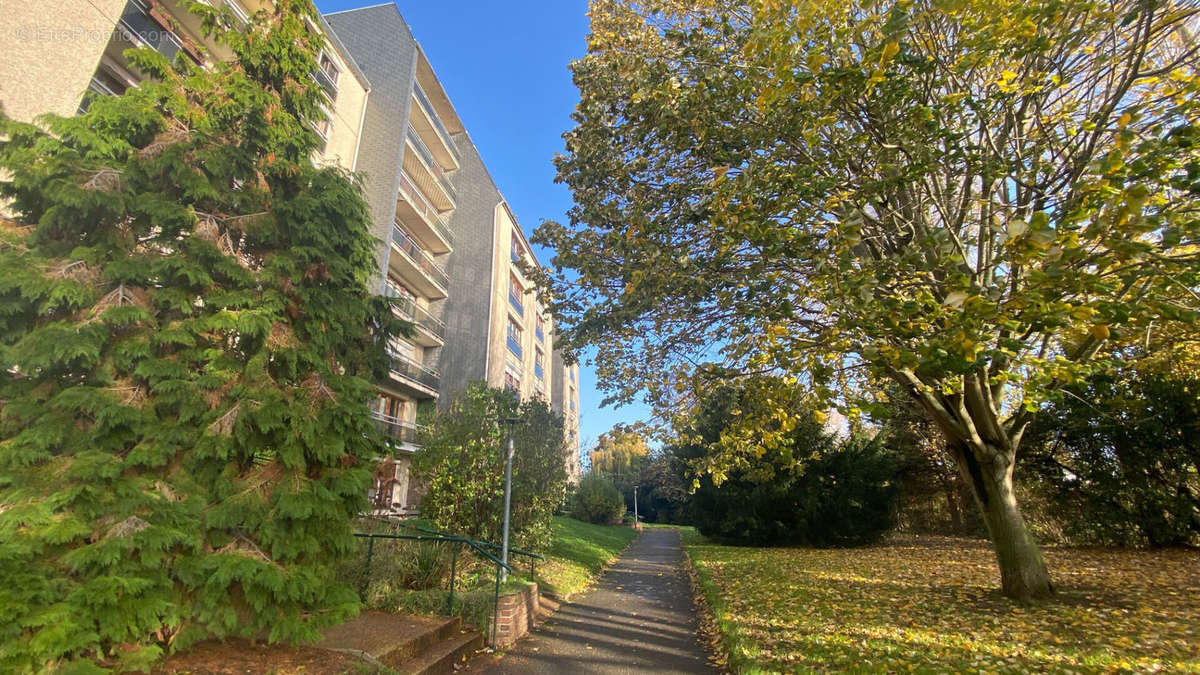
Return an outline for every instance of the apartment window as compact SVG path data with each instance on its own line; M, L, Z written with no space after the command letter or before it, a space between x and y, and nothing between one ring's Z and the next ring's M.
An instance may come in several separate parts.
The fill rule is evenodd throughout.
M379 392L370 405L370 410L376 417L390 421L404 420L407 409L408 401L385 393Z
M576 411L576 392L574 387L570 387L569 393L570 411Z
M575 370L570 368L569 373L569 378L572 383L576 382L575 381Z
M518 358L522 358L521 337L521 326L516 320L510 317L508 322L507 333L507 345L510 352Z
M544 321L543 317L540 312L536 319L535 332L536 339L540 342L544 342Z
M544 355L541 349L536 349L535 353L534 372L536 377L539 381L544 379Z
M224 6L229 9L238 20L243 24L248 23L249 19L248 13L246 11L237 0L225 0Z
M504 385L506 389L517 392L520 392L520 378L511 371L505 370L505 378Z
M340 70L337 66L332 58L326 53L322 52L319 57L317 70L312 73L317 82L325 91L329 98L330 102L336 101L338 90L338 82L340 75Z
M511 235L510 251L510 258L512 262L519 262L521 259L522 248L519 237L515 233Z
M416 297L414 292L412 291L396 278L390 275L386 278L385 294L389 297L395 297L415 301Z
M518 315L523 317L523 288L521 283L515 274L510 273L509 298L510 306L515 310Z

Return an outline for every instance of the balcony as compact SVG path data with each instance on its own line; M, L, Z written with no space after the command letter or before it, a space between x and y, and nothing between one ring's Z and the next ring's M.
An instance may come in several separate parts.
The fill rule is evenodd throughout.
M441 214L403 170L400 175L400 184L397 205L397 219L404 223L407 228L430 252L438 254L449 253L453 242L452 235Z
M414 423L388 416L372 411L371 414L377 430L389 440L404 445L418 445L422 428Z
M152 13L151 5L141 0L129 0L126 4L121 16L118 28L127 39L134 40L158 51L172 63L181 51L198 66L202 63L196 48L186 44L161 20ZM152 12L162 13L162 9L156 6Z
M440 375L437 371L419 364L406 357L391 353L389 357L389 370L393 379L423 394L436 396L440 381Z
M394 311L399 317L414 324L416 328L415 342L424 346L439 346L444 344L446 327L444 323L430 314L427 310L419 306L410 298L403 298L393 304ZM400 297L394 295L388 294L392 297Z
M510 305L517 315L523 318L524 316L522 299L519 293L514 289L510 287L508 298Z
M397 223L392 227L392 242L393 254L389 258L389 265L398 276L408 282L409 286L425 297L431 299L441 299L447 297L448 277L446 271L425 252L411 235Z
M429 99L419 84L415 84L413 91L413 99L415 104L410 115L413 125L423 138L428 140L427 147L433 148L433 154L441 166L449 171L459 168L458 153L449 132L445 127Z
M407 129L405 150L402 164L404 170L412 177L414 182L429 199L437 211L444 212L455 208L457 195L446 174L432 153L424 143L411 123Z
M507 345L510 352L518 358L522 358L522 348L519 339L510 333L507 337Z

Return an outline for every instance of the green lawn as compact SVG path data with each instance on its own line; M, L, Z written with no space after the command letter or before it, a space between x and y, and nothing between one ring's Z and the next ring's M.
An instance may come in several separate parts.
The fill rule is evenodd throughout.
M537 579L542 588L560 598L566 599L588 586L598 573L622 551L637 534L632 528L625 526L613 526L595 525L565 517L555 517L553 524L553 542L547 554L548 562L538 564Z
M735 671L751 673L833 671L916 672L1200 672L1200 552L1049 548L1044 551L1060 593L1054 600L1028 608L1011 602L997 593L998 578L992 552L985 541L913 536L859 549L775 549L716 546L685 530L685 540L718 623Z

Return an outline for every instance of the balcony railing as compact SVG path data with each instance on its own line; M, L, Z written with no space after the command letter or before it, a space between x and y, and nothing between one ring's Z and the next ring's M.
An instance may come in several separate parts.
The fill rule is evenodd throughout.
M400 177L400 190L411 207L418 212L435 231L440 236L447 242L452 243L453 239L452 235L440 213L428 200L418 187L413 184L402 171Z
M393 354L389 355L390 363L390 371L435 391L437 391L440 380L440 374L435 370L424 367L403 356Z
M456 157L458 157L457 149L451 139L450 133L444 126L441 120L419 84L415 84L414 89L414 93L421 107L432 122L436 131L452 154Z
M425 309L421 307L411 298L400 296L389 289L385 293L390 297L401 298L393 306L400 317L412 322L424 331L444 341L446 329L445 324L440 320L434 317Z
M524 315L523 310L523 305L521 297L514 289L510 288L508 297L511 307L516 311L517 315L523 318Z
M372 411L371 415L378 431L392 440L405 444L418 444L422 427L413 423L395 418Z
M511 334L507 336L507 344L509 351L519 358L522 358L522 348L518 339Z
M164 55L172 63L182 50L193 62L199 64L198 60L184 45L180 38L163 26L151 16L149 6L141 0L129 0L126 4L120 19L120 26L130 33L127 37L136 35L138 39Z
M337 97L338 91L337 85L329 75L319 66L311 72L313 77L326 93L331 101L335 101Z
M443 170L441 166L436 160L433 154L421 139L419 134L413 126L409 124L407 131L408 138L416 149L418 154L438 181L441 186L453 201L457 201L457 194Z
M398 223L394 223L392 231L392 239L409 258L424 272L444 289L448 287L448 274L440 265L436 263Z

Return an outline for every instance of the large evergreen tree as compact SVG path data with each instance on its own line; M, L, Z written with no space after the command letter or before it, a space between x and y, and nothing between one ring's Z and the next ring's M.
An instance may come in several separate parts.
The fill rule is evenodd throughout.
M309 0L278 0L244 28L201 2L192 4L236 58L206 70L143 48L127 54L150 79L120 97L97 97L79 118L46 117L38 126L3 120L0 191L14 216L0 230L0 579L0 669L12 672L69 664L142 667L166 650L209 636L268 636L272 640L312 639L317 629L357 611L356 595L331 577L332 562L353 546L349 522L365 505L369 461L379 450L366 413L372 375L381 367L383 339L398 328L385 301L367 293L374 260L366 207L356 184L341 171L313 165L317 141L311 126L324 96L310 79L322 37L312 29L315 10Z

